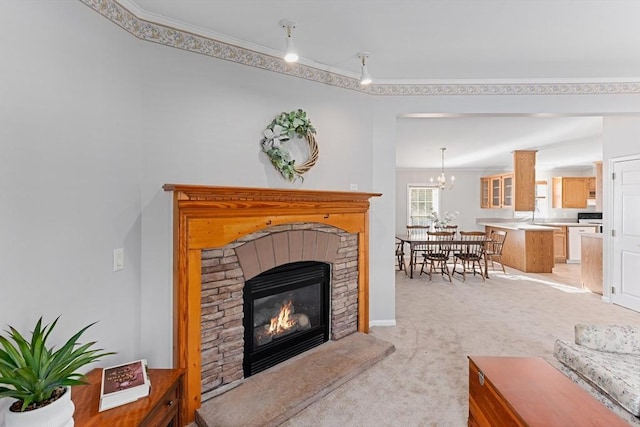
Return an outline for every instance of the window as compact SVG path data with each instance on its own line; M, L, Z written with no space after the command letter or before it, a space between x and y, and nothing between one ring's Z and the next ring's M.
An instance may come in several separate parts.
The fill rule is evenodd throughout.
M430 225L429 214L434 211L439 212L438 193L437 187L417 184L415 185L409 184L407 194L408 194L407 225Z

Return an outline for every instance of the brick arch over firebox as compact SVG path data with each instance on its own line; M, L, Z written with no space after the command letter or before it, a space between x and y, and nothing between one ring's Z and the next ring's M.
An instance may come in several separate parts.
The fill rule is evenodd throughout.
M332 263L337 259L340 240L339 235L313 230L293 230L267 235L236 248L236 253L246 281L260 274L275 267L289 263L301 261L316 261Z

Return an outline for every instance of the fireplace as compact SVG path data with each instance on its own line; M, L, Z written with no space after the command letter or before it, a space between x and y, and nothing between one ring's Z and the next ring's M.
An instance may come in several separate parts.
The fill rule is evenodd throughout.
M331 266L329 328L330 340L338 340L356 331L368 332L369 305L368 300L369 198L382 195L377 193L205 186L166 184L163 189L173 192L174 256L174 363L185 371L181 412L186 423L192 422L204 393L223 392L241 381L244 376L244 345L243 306L245 282L273 268L300 261L316 261Z
M246 282L244 292L244 344L245 348L243 368L245 378L253 375L329 340L330 265L319 262L295 262L271 269Z

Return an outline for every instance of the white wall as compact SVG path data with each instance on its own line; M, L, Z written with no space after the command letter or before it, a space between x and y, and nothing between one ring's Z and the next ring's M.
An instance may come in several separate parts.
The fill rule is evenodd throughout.
M104 363L140 355L140 262L141 234L140 165L141 161L140 104L137 58L139 43L79 2L4 1L0 2L0 154L0 328L4 331L9 323L27 334L41 315L49 322L62 315L53 338L67 338L85 325L98 321L85 335L84 340L97 340L100 347L120 353ZM126 269L117 273L112 272L112 252L113 248L124 248Z

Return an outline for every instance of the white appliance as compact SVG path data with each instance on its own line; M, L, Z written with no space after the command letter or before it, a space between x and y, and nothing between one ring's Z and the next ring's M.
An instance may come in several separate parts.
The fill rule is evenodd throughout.
M596 225L596 232L602 233L603 219L602 212L578 212L577 217L577 223L582 224Z
M586 233L596 233L598 229L598 225L586 225L584 226L568 226L568 239L569 243L568 252L567 263L581 263L581 234Z

